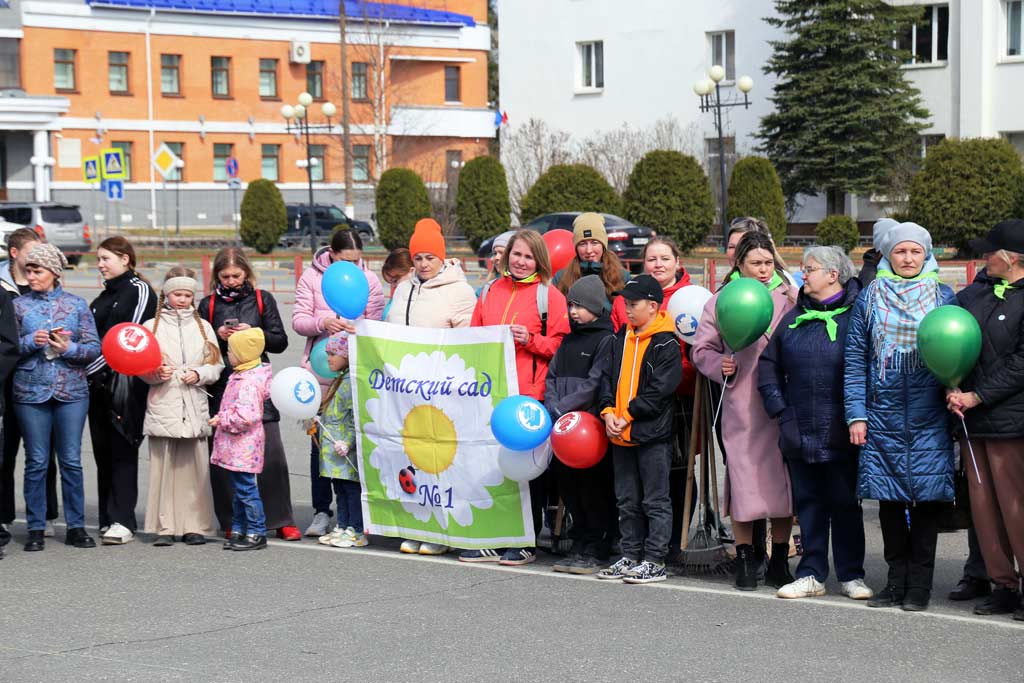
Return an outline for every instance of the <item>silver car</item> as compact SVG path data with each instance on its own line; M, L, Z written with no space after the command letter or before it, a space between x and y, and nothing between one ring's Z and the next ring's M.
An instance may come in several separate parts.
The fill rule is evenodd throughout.
M62 250L71 265L75 265L80 261L82 254L91 251L92 245L90 232L77 205L52 202L1 202L0 207L0 218L8 222L32 228L49 242Z

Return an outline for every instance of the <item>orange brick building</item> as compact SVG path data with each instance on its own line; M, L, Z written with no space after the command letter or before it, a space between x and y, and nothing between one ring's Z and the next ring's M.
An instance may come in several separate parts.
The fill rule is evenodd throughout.
M336 0L40 0L20 3L19 27L0 21L0 42L20 33L20 90L57 111L46 123L45 134L33 129L33 196L75 202L102 212L91 187L82 181L81 159L113 146L123 150L129 167L121 213L125 224L156 226L165 222L163 178L149 160L163 142L183 159L184 167L169 179L181 192L185 225L230 223L232 205L226 187L228 159L236 159L242 183L263 177L277 182L287 201L306 201L306 140L288 128L281 106L297 104L300 92L314 96L307 119L317 130L310 138L316 202L341 204L344 173L339 117L341 109L340 46ZM485 153L495 130L487 99L487 56L490 45L486 0L406 0L382 3L347 0L346 5L355 209L359 218L372 212L373 183L387 167L404 166L418 171L430 185L443 186L466 159ZM10 198L25 198L25 172L20 173L15 151L29 147L24 140L6 145L3 184ZM331 133L322 130L326 102L336 106ZM4 128L4 99L0 97L0 131ZM19 129L12 126L5 136L16 136Z

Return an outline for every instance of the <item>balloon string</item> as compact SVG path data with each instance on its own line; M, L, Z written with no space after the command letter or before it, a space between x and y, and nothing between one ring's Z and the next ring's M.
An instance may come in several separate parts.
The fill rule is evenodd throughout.
M717 426L724 399L725 393L728 388L735 385L735 379L732 386L729 383L729 377L725 377L724 379L722 391L715 413L711 429L714 431ZM735 359L735 354L732 354L731 358ZM735 372L733 376L735 378Z
M981 480L979 470L977 464L976 459L967 429L964 417L961 415L960 417L965 436L965 437L978 483L981 484Z
M327 437L327 438L332 444L338 442L329 432L318 416L314 416L312 419L320 428L320 434ZM358 470L358 466L352 456L351 458L351 453L346 453L344 456L347 462L353 469Z

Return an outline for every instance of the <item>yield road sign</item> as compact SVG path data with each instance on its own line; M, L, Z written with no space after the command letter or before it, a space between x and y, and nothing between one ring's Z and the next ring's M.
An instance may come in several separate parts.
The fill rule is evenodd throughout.
M89 156L82 159L83 179L85 183L95 183L100 182L100 164L98 156Z
M106 195L108 200L118 202L123 200L124 196L124 185L122 180L108 180L106 184Z
M227 159L225 168L226 168L227 175L231 178L237 178L239 171L239 164L236 158L231 157Z
M166 180L173 172L179 159L169 147L166 143L162 143L152 156L151 161L154 167L161 175Z
M101 150L101 170L103 178L112 179L123 179L126 177L124 156L122 149L112 148Z

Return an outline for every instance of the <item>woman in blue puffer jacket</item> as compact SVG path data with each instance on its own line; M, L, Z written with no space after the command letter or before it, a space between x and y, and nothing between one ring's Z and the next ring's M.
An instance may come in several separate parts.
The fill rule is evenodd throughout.
M953 455L943 387L922 363L917 353L917 329L925 315L938 306L957 303L952 290L939 282L930 233L915 223L903 223L891 228L884 238L877 279L862 292L855 305L846 343L845 362L845 413L852 443L861 447L857 490L861 498L877 499L888 573L887 586L867 602L872 607L899 606L908 611L926 610L932 587L940 505L936 502L953 500Z

